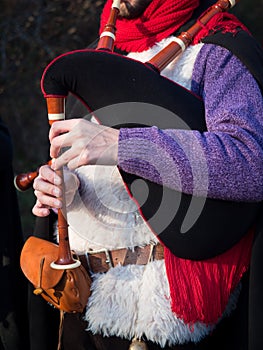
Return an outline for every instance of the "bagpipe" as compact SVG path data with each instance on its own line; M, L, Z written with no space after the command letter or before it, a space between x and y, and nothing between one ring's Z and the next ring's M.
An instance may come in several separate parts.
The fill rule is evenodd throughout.
M174 82L160 75L161 71L181 53L186 49L200 29L216 14L227 10L235 5L236 1L219 0L206 11L193 26L178 36L165 48L147 62L143 63L113 52L116 28L115 24L119 9L119 1L113 1L110 17L100 37L97 48L72 51L57 57L44 70L41 82L41 89L46 100L50 125L55 121L65 119L65 101L70 93L76 96L96 118L101 124L112 127L145 127L154 125L161 129L189 129L203 132L207 130L206 126L204 104L201 98ZM207 259L225 251L234 245L241 237L245 235L254 223L261 207L261 203L227 201L186 194L143 179L142 187L147 183L148 193L147 199L142 195L143 189L138 186L133 186L134 181L141 178L119 170L127 189L137 204L144 218L163 244L167 246L175 256L187 259ZM58 211L58 223L59 245L42 241L35 237L30 237L26 242L21 254L21 266L24 273L36 288L35 293L41 295L54 306L69 312L82 311L89 296L90 279L70 249L68 236L66 211L65 207ZM75 295L84 295L81 301L75 296L75 302L78 307L63 305L62 296L67 283L74 284ZM37 175L37 171L26 174L22 174L15 179L17 188L25 191ZM69 273L70 277L61 282L62 276ZM80 269L80 275L75 278L72 274ZM63 170L59 169L59 174L63 177Z

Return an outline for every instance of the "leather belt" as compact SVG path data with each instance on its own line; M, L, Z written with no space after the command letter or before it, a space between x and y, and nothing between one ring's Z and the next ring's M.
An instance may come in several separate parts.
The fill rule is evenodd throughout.
M142 265L146 265L150 261L155 260L159 260L164 259L164 253L163 246L159 243L155 245L150 244L143 247L136 247L132 249L125 248L113 250L108 250L104 249L95 251L90 251L83 255L78 256L83 266L89 271L95 273L102 272L106 272L112 267L114 267L119 264L125 266L131 264Z

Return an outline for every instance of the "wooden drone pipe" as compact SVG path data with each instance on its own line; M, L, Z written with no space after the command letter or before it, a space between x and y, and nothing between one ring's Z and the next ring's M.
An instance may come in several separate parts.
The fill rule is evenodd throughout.
M190 45L194 37L209 21L214 15L218 13L223 12L234 6L239 0L219 0L206 11L203 16L200 17L186 32L182 32L179 36L175 37L173 41L153 57L147 62L149 64L153 66L160 72Z

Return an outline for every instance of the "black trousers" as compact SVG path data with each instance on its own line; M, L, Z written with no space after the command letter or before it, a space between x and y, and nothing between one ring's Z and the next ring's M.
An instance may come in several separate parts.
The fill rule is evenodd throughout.
M84 329L86 325L83 321L80 314L67 314L64 321L64 330L62 340L62 350L124 350L128 350L131 343L131 341L120 338L114 336L108 337L104 337L98 334L94 335ZM167 347L164 349L181 349L192 350L197 349L192 343L192 345L171 347ZM162 350L158 345L148 341L146 341L147 346L149 350Z

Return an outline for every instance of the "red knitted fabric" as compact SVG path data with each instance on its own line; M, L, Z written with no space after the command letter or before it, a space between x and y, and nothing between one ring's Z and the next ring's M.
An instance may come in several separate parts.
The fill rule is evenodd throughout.
M216 324L223 313L229 300L230 295L238 285L242 276L248 269L250 263L252 243L254 235L252 230L234 246L223 254L207 260L195 261L179 258L175 256L165 247L165 265L170 288L171 306L173 312L187 324L192 324L199 321L208 324Z
M219 31L223 33L229 32L235 34L241 29L245 31L250 32L249 31L246 26L242 23L233 15L224 11L213 16L209 21L197 34L194 38L192 44L196 44L201 41L200 40L206 36L215 32Z
M153 0L147 8L141 17L134 19L125 19L121 18L117 19L116 26L117 29L116 34L115 46L120 49L126 51L140 52L149 48L161 40L167 37L177 30L186 22L190 19L195 8L199 7L199 0ZM112 1L113 0L107 0L101 16L100 32L102 32L109 17Z
M148 49L158 42L172 34L191 18L193 12L199 5L199 0L183 0L179 1L171 0L153 0L147 8L141 17L134 19L129 19L118 18L116 24L117 29L116 34L115 46L120 49L129 52L140 52ZM213 31L220 30L230 32L236 32L238 27L247 30L244 25L239 22L235 16L225 12L215 15L193 40L193 44L199 43L200 39ZM102 32L108 20L112 4L112 0L107 0L101 16L100 33Z

